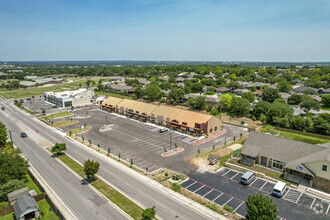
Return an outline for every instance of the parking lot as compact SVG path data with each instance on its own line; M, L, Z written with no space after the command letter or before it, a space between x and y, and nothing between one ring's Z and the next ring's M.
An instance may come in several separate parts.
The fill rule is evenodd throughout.
M244 201L246 201L249 194L261 193L270 196L272 190L275 184L276 183L260 178L256 178L250 185L246 186L239 184L240 177L244 174L233 170L225 168L216 173L200 173L196 172L190 175L188 181L182 183L182 187L222 206L227 205L232 207L239 215L246 216L246 206ZM280 199L271 196L271 197L276 204L279 211L279 218L290 219L330 219L329 211L330 203L314 196L301 192L292 188L288 188L285 192L284 196Z
M129 161L132 159L135 166L143 170L148 170L148 172L153 172L164 167L184 174L188 174L196 169L189 164L189 158L193 155L197 154L198 149L203 150L211 149L213 145L222 146L225 138L227 142L233 139L233 135L239 138L239 133L244 131L240 128L233 127L228 127L226 133L207 142L198 145L194 145L198 140L187 135L171 130L167 131L163 133L159 133L159 126L151 123L145 123L114 113L110 113L100 110L81 109L76 112L77 117L71 117L80 123L71 126L60 128L64 131L79 127L84 124L92 127L88 132L77 135L84 136L85 140L90 139L94 145L100 144L101 148L107 151L110 147L112 155L119 156L123 159ZM177 148L183 147L185 150L164 158L161 154ZM107 129L101 131L99 130L107 123ZM69 120L64 118L59 119L60 120Z

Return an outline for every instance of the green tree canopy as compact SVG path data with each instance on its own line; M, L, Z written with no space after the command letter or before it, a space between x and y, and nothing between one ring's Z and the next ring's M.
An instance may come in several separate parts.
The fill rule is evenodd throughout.
M158 99L160 94L160 89L157 85L153 84L150 84L146 86L145 93L147 96L148 100L153 101L156 99Z
M64 143L57 143L52 147L51 152L58 154L61 154L65 149L66 151L66 144Z
M201 109L205 107L206 107L206 97L204 96L198 96L194 98L192 98L192 97L188 99L188 100L189 106L190 104L193 108L197 109Z
M9 193L22 188L26 186L25 179L17 180L19 179L12 179L2 185L0 185L0 202L6 201L8 200L7 195Z
M231 103L231 108L230 106L231 111L234 115L241 116L247 115L248 114L250 109L250 105L249 101L243 98L235 97L234 97Z
M84 162L84 171L88 179L93 179L96 173L98 172L100 164L97 161L91 160L88 159L88 160Z
M210 114L216 116L214 115L218 115L219 111L218 112L218 108L214 107L213 106L210 112Z
M320 111L320 105L317 101L313 100L314 99L310 96L306 95L304 95L302 99L302 103L301 101L300 106L305 112L309 113L308 112L313 109L318 111L319 109Z
M227 112L230 108L233 97L229 94L222 94L220 97L219 103L219 107L224 110L227 110Z
M271 104L269 102L265 101L259 101L255 106L252 113L258 120L261 114L266 115L266 114L271 107Z
M322 104L327 107L330 107L330 94L326 94L322 96Z
M280 80L282 81L278 82L277 87L280 92L285 92L285 93L289 92L292 86L291 85L287 80Z
M296 94L294 94L288 98L288 104L293 105L299 105L301 103L302 99L302 95Z
M181 101L184 97L184 91L180 88L174 88L169 92L168 97L170 99L171 103L175 105L176 104L180 102L181 102Z
M155 206L151 207L153 208L148 208L144 210L143 209L142 215L142 219L145 220L151 220L155 218L156 213Z
M27 161L25 161L22 157L17 154L10 154L6 152L1 152L0 150L0 185L1 185L12 179L16 179L20 180L24 179L28 169L27 167L28 167Z
M246 92L242 94L242 98L244 98L250 102L251 104L254 100L254 96L252 92Z
M260 193L252 195L248 195L248 199L246 202L247 209L247 213L249 217L249 219L254 220L276 220L278 215L278 212L276 204L273 204L272 199Z
M281 98L280 97L279 93L277 89L267 87L263 90L262 99L264 101L270 102L270 103L274 102L277 98Z
M191 86L191 90L194 92L201 92L203 88L203 84L199 82L194 82L196 83L192 83Z
M6 127L1 121L0 123L0 148L3 147L5 147L7 140L7 132Z

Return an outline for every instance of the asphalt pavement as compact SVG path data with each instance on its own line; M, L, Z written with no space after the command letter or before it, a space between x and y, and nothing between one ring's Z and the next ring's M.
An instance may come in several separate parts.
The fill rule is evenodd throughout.
M28 135L34 131L47 140L52 143L60 142L62 143L66 143L67 147L66 153L77 161L81 163L88 159L96 160L100 162L100 169L98 173L98 176L142 207L145 208L156 206L157 214L158 218L167 219L211 219L210 215L215 215L206 208L189 200L187 201L181 196L176 194L172 191L164 187L152 180L142 175L137 173L105 156L100 154L93 150L74 141L69 139L56 129L47 126L32 116L30 116L16 109L16 107L7 105L7 108L11 110L12 117L16 119L15 122L25 124L25 127L29 128L27 132ZM20 132L23 128L16 128ZM193 205L199 208L192 208Z

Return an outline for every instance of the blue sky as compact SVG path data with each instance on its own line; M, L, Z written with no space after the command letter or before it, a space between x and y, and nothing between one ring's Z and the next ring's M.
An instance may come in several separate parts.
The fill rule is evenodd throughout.
M23 60L27 61L42 60L198 60L221 61L330 61L330 0L199 0L47 0L0 0L0 60Z

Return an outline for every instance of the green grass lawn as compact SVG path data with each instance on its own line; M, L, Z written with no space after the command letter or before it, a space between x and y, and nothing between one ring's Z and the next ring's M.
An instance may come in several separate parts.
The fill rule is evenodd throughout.
M10 91L8 90L0 92L0 95L4 96L6 99L11 98L15 99L28 97L35 96L39 96L44 94L44 92L51 91L57 92L69 90L73 90L78 89L80 84L81 84L81 88L84 88L86 80L88 79L82 78L72 78L73 82L69 83L59 84L51 86L32 88L28 88L24 89L12 90ZM93 77L89 80L93 80L97 83L99 79L105 79L108 77Z
M325 107L321 106L321 110L323 110L330 111L330 107Z
M69 135L70 131L71 131L71 135L73 135L84 132L92 127L90 126L86 126L84 129L76 128L69 131L68 130L67 135Z
M46 120L48 119L61 117L74 115L74 114L67 111L65 111L63 112L55 113L50 115L41 117L41 118Z
M53 127L63 127L71 125L76 123L79 121L58 121L60 122L55 122L53 123Z
M130 96L127 96L119 94L109 92L103 91L94 91L95 95L108 97L110 96L119 98L132 99L134 98Z
M37 203L40 209L41 217L41 219L46 220L57 220L59 219L57 215L56 215L54 211L51 213L49 212L50 206L46 200L44 199L38 202ZM1 220L14 220L16 219L14 213L13 213L0 217Z
M281 137L294 140L303 142L313 144L322 144L330 142L330 140L318 138L304 135L289 132L281 131L280 132L280 137Z
M100 179L97 179L90 184L99 191L110 200L134 219L141 219L143 209L130 200ZM83 167L68 156L64 154L57 157L84 179L86 178L86 176L84 172Z
M208 91L210 92L205 92L204 95L213 95L218 94L216 92L212 92Z
M35 189L34 190L38 193L36 194L41 194L41 192L39 188L37 186L33 181L29 175L26 175L26 181L27 179L26 183L29 190Z

